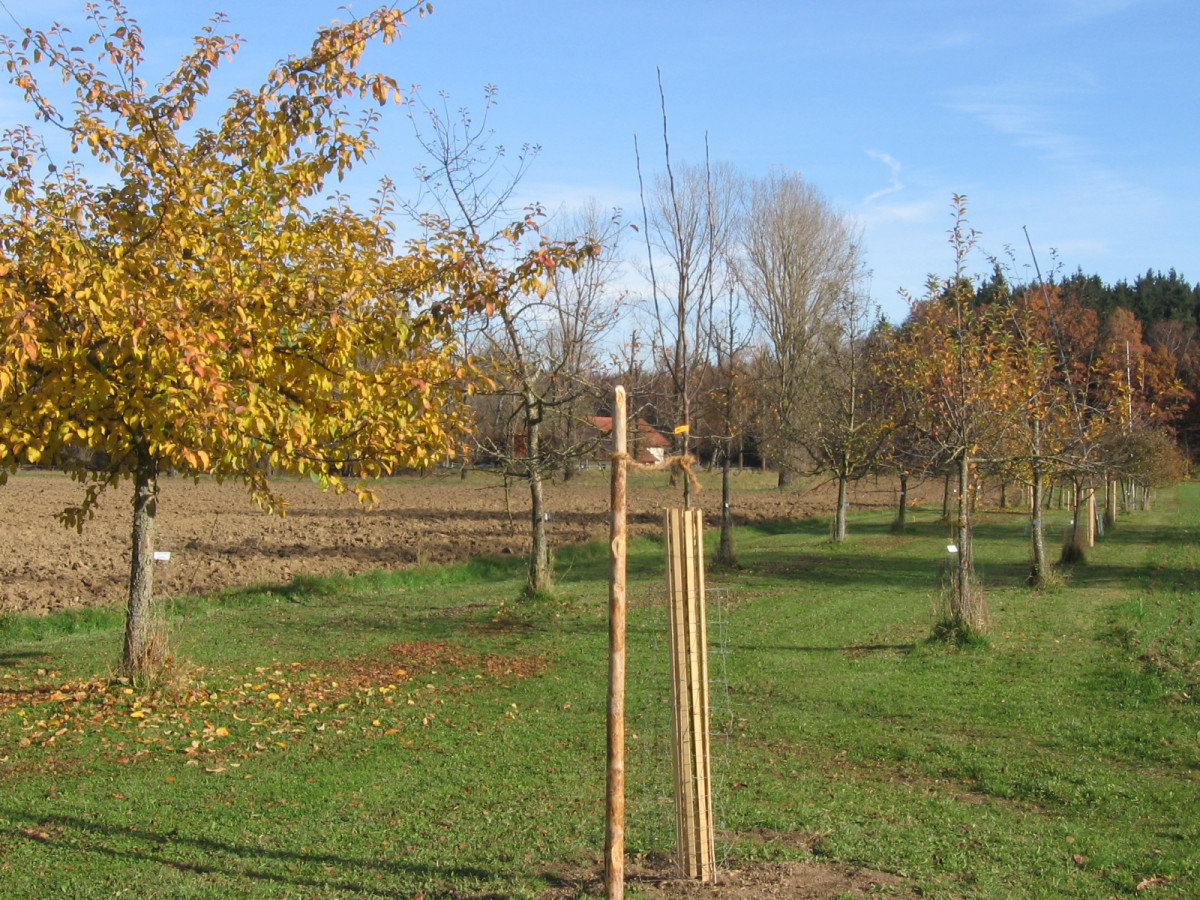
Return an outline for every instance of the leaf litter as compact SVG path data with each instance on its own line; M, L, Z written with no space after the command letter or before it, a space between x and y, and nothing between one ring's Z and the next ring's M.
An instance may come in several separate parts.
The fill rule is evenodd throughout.
M252 756L300 747L310 751L341 735L386 737L412 744L440 720L436 709L453 697L491 683L506 683L540 674L546 669L545 659L472 653L446 641L416 641L391 644L383 655L286 662L278 660L242 673L201 666L174 672L169 684L141 691L124 678L64 680L56 670L39 669L26 673L8 671L0 675L0 765L18 766L23 750L38 749L38 768L48 768L47 751L86 743L119 763L136 763L155 757L176 757L216 775Z

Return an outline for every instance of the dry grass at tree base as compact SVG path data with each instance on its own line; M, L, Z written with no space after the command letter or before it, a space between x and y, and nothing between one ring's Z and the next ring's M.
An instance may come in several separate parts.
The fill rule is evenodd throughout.
M227 587L287 583L296 575L324 575L458 561L481 555L524 555L528 550L528 492L515 483L507 495L498 477L473 472L467 480L441 473L426 478L404 477L375 484L381 503L365 511L352 496L322 492L308 480L278 485L291 507L286 517L267 515L249 501L242 486L164 477L156 529L158 549L172 553L169 563L157 565L155 592L158 596L210 593ZM130 493L122 487L107 495L81 535L58 524L53 515L79 499L80 487L58 473L18 472L0 492L0 611L43 613L65 608L124 602L129 573ZM830 516L836 492L828 482L809 491L771 490L771 473L744 472L735 479L734 515L739 524ZM585 542L608 534L609 486L597 472L587 478L549 486L550 534L555 545ZM663 509L681 504L681 493L661 476L630 491L630 527L634 534L661 534ZM866 480L850 496L854 507L891 507L896 495L890 483ZM719 489L713 485L699 495L700 507L719 504ZM926 486L926 503L940 503L940 484Z

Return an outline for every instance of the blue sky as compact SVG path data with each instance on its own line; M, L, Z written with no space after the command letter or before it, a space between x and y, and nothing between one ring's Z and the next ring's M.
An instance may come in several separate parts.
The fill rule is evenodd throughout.
M726 2L434 0L433 16L412 19L403 39L367 60L405 85L420 84L427 100L449 91L451 105L480 108L485 83L499 87L499 106L491 113L498 140L512 149L527 141L543 148L519 189L519 198L556 210L591 198L636 220L639 207L633 136L638 135L645 171L662 165L662 130L656 69L662 68L674 160L702 162L706 135L711 156L753 178L779 166L800 172L861 227L872 294L893 320L905 315L899 288L920 294L928 273L946 274L954 262L946 240L952 193L965 193L983 249L998 254L1012 246L1022 278L1030 260L1022 227L1028 227L1044 271L1054 249L1067 274L1078 268L1111 281L1169 268L1200 282L1196 218L1200 208L1200 62L1200 5L1191 0L875 0ZM275 59L306 47L315 28L347 13L328 0L212 0L130 0L130 9L145 29L152 76L165 72L213 10L223 9L245 46L228 72L229 84L256 85ZM392 175L404 189L419 157L402 111L395 110L370 173ZM57 18L86 33L76 0L4 0L20 23L40 28ZM12 87L0 87L0 122L28 119ZM16 28L0 9L0 32Z

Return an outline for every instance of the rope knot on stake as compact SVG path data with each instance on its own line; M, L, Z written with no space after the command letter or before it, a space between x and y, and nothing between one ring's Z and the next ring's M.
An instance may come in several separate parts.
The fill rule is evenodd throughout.
M640 463L626 452L619 453L613 452L610 457L614 462L619 460L638 470L648 472L667 471L674 475L683 475L688 481L693 490L700 491L702 487L694 471L694 467L698 464L697 458L691 454L681 454L669 456L656 463Z

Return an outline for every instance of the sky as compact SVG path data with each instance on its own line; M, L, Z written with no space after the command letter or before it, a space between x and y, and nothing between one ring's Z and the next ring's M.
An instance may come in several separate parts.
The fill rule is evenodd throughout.
M489 122L511 161L525 142L541 148L517 189L517 198L556 213L590 201L641 219L635 139L646 179L662 168L664 121L658 79L661 72L672 161L700 164L707 155L753 179L776 168L800 172L861 232L871 295L894 322L907 313L901 290L920 296L930 273L945 277L953 269L951 197L962 193L982 252L969 264L973 273L990 270L985 254L1009 257L1017 280L1033 279L1027 231L1042 269L1096 274L1109 283L1169 269L1200 282L1200 60L1200 5L1193 0L764 0L753 2L692 0L435 0L431 16L411 16L401 41L370 53L365 65L391 74L401 86L420 85L424 100L482 111L485 84L499 90ZM214 11L224 11L243 46L218 85L257 86L276 59L305 50L318 26L375 8L323 0L128 0L128 8L144 28L150 78L166 73ZM423 160L403 110L387 112L379 152L367 171L416 191L411 168ZM87 35L81 2L74 0L3 0L0 33L62 21ZM31 120L15 88L0 83L0 126Z

